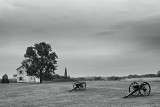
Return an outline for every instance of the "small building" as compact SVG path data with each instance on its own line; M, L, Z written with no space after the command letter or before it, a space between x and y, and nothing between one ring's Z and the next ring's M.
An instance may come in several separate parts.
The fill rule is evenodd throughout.
M21 66L15 70L17 70L17 82L40 82L40 79L35 77L36 76L28 76L26 72L26 68L23 66Z

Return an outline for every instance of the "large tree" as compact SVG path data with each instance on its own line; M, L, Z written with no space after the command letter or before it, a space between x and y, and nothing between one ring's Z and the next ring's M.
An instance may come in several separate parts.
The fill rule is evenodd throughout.
M22 64L26 69L27 75L34 76L35 76L40 79L40 83L42 83L42 79L45 77L46 79L46 77L50 78L51 76L52 75L56 73L54 72L57 68L57 63L56 59L58 59L58 57L55 52L52 52L52 49L50 44L46 44L45 42L40 42L42 43L35 44L32 48L32 46L27 48L26 53L24 56L25 58L25 60L23 60Z

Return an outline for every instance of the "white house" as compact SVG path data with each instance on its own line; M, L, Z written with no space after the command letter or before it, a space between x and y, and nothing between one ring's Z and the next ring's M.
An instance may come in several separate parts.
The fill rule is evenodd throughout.
M21 66L15 70L17 70L17 82L40 82L40 79L35 77L36 76L28 76L26 72L26 68L22 66Z

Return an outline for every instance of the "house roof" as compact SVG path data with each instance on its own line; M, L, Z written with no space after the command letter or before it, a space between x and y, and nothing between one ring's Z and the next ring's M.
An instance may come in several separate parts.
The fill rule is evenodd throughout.
M21 69L19 68L25 67L23 65L19 67L15 70Z

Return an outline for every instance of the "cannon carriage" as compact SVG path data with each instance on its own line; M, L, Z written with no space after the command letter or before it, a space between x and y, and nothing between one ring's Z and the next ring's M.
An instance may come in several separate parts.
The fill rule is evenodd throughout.
M86 89L86 82L82 81L76 81L73 85L73 89L68 92L70 92L74 90L81 90L79 91L84 90Z
M151 88L148 82L144 82L139 85L137 82L134 82L130 84L129 89L129 94L124 97L125 98L129 97L130 96L134 96L138 95L145 96L149 96L150 92L151 92Z

